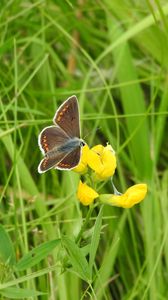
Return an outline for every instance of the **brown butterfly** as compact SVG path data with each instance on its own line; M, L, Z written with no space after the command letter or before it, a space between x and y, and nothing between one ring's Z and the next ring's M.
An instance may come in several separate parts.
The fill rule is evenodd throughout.
M55 114L53 121L55 125L44 128L39 135L38 140L39 147L42 152L44 156L40 163L38 167L38 172L43 173L47 171L52 168L64 170L70 170L77 166L79 163L81 155L81 148L86 144L80 137L79 111L77 97L73 95L66 100L58 109Z

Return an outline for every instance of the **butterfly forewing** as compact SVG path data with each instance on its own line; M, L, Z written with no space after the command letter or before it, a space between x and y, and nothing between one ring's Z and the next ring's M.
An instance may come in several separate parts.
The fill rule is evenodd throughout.
M76 96L72 96L66 100L60 107L57 111L55 115L53 120L55 124L59 125L67 134L70 137L80 137L80 132L79 117L79 113L78 104Z
M42 152L45 154L49 151L56 147L63 145L69 138L67 134L61 128L57 126L51 126L44 128L41 133L40 132L38 143L39 141L39 146Z
M71 169L75 167L79 164L81 153L81 147L77 147L76 149L71 152L57 164L56 168L59 169Z

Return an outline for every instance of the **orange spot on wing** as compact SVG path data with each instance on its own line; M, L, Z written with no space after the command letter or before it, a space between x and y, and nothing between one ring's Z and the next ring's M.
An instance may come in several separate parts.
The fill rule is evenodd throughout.
M69 167L71 165L68 164L60 163L58 164L62 167Z
M48 151L49 150L48 145L46 142L44 145L45 150Z
M43 167L45 167L47 163L47 160L44 160L43 163Z
M58 115L57 118L57 122L61 122L60 121L62 118L64 114L67 110L69 106L70 105L66 105Z

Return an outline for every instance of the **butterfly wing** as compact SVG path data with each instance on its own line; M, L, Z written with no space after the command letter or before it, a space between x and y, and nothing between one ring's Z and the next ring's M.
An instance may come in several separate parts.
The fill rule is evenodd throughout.
M80 130L79 117L79 113L78 102L76 96L71 96L60 106L55 115L53 121L56 125L58 125L66 132L69 137L80 137Z
M57 169L66 170L70 170L78 165L80 161L81 153L81 147L77 147L77 148L64 157L56 166Z
M43 154L45 154L49 151L56 147L63 145L69 138L65 132L60 127L56 126L51 126L44 128L39 135L38 142L40 148Z
M54 157L50 158L51 157L44 157L44 159L42 159L38 167L38 171L39 173L43 173L54 167L56 167L57 164L64 159L64 158L67 154L68 153L61 152L59 153Z

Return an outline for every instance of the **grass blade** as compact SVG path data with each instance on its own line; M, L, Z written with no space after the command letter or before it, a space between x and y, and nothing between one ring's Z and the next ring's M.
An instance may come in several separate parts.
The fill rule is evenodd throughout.
M16 260L15 253L12 242L8 234L2 225L0 223L0 262L6 264L6 263L11 266L15 264Z
M8 298L9 299L22 299L26 298L26 299L30 297L36 297L42 295L44 295L44 293L30 289L19 288L9 287L10 288L6 288L2 290L0 290L0 294L3 296Z
M54 248L60 244L60 240L58 239L44 243L37 247L33 249L28 253L21 258L18 262L15 267L17 271L20 271L25 270L37 264L47 256Z
M102 206L98 215L96 219L95 226L94 224L94 229L91 241L90 250L89 261L90 273L91 271L95 261L96 254L100 239L101 228L102 224L103 207L104 206Z
M77 272L80 277L84 280L88 282L90 279L90 275L89 266L87 261L83 253L83 252L77 245L74 241L65 236L62 239L64 245L68 253L70 261L73 267L75 272Z

